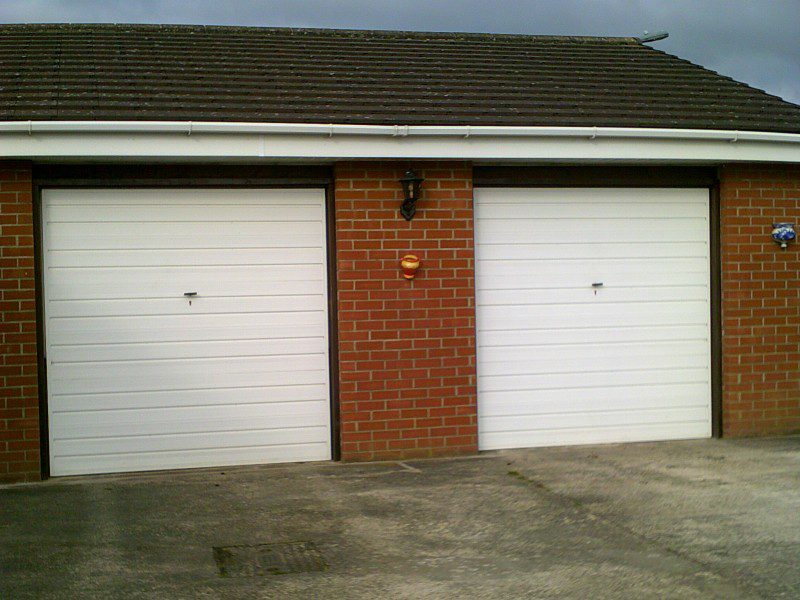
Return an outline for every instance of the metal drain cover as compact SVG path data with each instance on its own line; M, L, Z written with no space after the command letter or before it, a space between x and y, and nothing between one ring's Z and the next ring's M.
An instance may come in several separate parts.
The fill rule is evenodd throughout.
M267 544L213 547L213 554L221 577L247 577L323 571L328 567L322 556L313 543L306 541Z

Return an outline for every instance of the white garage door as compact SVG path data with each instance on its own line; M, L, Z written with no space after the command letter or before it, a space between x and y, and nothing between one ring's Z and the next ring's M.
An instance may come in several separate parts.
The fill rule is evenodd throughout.
M480 449L709 437L711 433L709 202L708 189L490 189L475 190L479 436Z
M58 475L330 459L325 207L323 190L138 189L134 190L44 190L43 194L43 238L50 460L51 474Z

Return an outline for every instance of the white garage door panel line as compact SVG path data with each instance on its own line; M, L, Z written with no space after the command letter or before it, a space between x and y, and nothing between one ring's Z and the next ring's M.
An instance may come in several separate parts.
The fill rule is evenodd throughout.
M647 394L648 388L637 387L636 391L637 395L631 396L631 388L604 389L599 395L585 390L573 389L570 397L566 402L560 397L546 391L500 392L485 393L482 398L487 414L518 415L590 412L596 410L621 411L670 407L674 408L698 406L698 398L702 398L704 382L686 385L680 392L662 393L659 386L653 386L648 390L655 393Z
M495 290L499 291L516 289L523 290L581 289L588 290L591 283L598 279L590 274L564 271L547 273L536 276L531 273L518 273L511 275L484 275L479 265L476 269L476 276L483 279L480 291ZM610 288L618 288L626 287L647 289L656 287L668 277L673 278L673 285L702 285L706 283L708 274L700 271L685 273L665 272L648 272L637 277L635 273L619 273L610 277L603 277L602 283ZM511 281L516 282L514 286Z
M633 330L638 330L654 328L663 330L676 329L690 327L701 327L706 326L709 322L684 323L676 323L678 324L666 323L661 324L657 323L644 325L618 325L594 326L582 328L568 327L559 327L551 328L547 327L537 328L532 327L524 328L517 328L513 327L492 329L487 328L483 331L490 332L500 332L504 331L517 332L561 331L599 331L624 329Z
M208 403L201 403L174 405L137 406L88 408L55 410L53 414L72 415L91 415L95 413L112 413L116 414L129 412L134 413L141 411L156 411L161 410L180 411L184 409L209 408L218 408L222 409L230 407L230 403L220 402L210 402ZM266 408L278 405L284 405L288 408L300 411L303 404L316 404L329 401L323 397L305 399L295 399L246 402L238 401L234 407L262 407Z
M140 316L177 316L187 314L186 299L170 298L169 299L140 301L136 300L109 300L107 303L87 300L68 304L64 302L50 306L52 318L99 318L128 316L131 309L138 308ZM246 305L246 314L271 314L292 312L289 306L294 305L297 313L310 312L324 312L317 298L284 300L270 298L265 300L243 299L223 299L212 301L204 296L202 301L193 301L191 310L193 314L219 315L226 314L240 314L240 311L233 310L238 306Z
M594 268L598 267L607 268L614 266L625 266L642 262L655 263L665 263L664 266L685 265L695 267L697 262L705 259L705 255L697 254L691 255L653 256L644 255L630 256L605 256L601 258L595 257L580 257L560 258L556 257L536 258L515 257L511 258L484 258L480 260L483 265L495 263L518 266L536 267L542 264L549 266L553 264L569 264L574 263Z
M126 453L107 455L95 455L93 464L87 467L85 457L60 458L53 464L53 468L63 475L93 474L132 471L150 471L180 468L189 468L206 467L213 465L219 451L215 449L162 451L145 454L131 455ZM250 464L300 461L319 461L328 459L328 448L324 442L299 445L247 446L228 449L229 466ZM131 459L136 461L134 465L130 463Z
M114 378L99 380L93 377L85 377L65 378L57 393L54 389L53 399L61 395L90 394L103 394L125 393L136 391L160 392L226 388L227 389L249 389L254 387L296 385L320 382L323 369L315 370L268 372L238 373L237 381L242 385L234 386L229 385L215 386L223 374L215 374L193 377L197 384L195 387L185 385L186 377L181 376L161 375L150 377L147 382L129 382Z
M72 206L117 205L121 206L140 205L158 206L202 203L211 206L248 205L253 204L261 206L265 205L302 204L316 207L319 203L317 196L313 197L309 194L318 190L283 188L276 189L260 188L238 188L235 195L230 193L229 188L124 188L114 189L114 196L110 198L107 188L91 188L89 189L67 189L59 190L59 196L51 200L51 205Z
M526 447L540 447L566 445L580 445L595 444L697 439L711 436L711 429L702 423L685 424L649 425L639 425L635 427L613 427L600 429L580 428L537 432L523 443L518 440L519 433L505 434L486 434L479 437L479 446L484 450L496 450Z
M252 205L235 210L227 206L223 216L195 212L190 204L180 208L167 205L159 205L160 214L159 223L182 224L202 224L239 222L248 223L318 223L322 221L316 213L314 204L305 209L301 209L291 206L282 207L279 215L275 215L273 206L258 206ZM80 218L73 216L73 207L54 208L51 204L49 212L49 223L67 224L94 223L110 224L131 223L141 224L151 222L147 217L147 206L140 210L127 207L110 208L98 205L93 206L91 211L80 215Z
M301 308L297 310L267 310L219 311L208 311L202 312L194 310L202 305L202 298L198 297L193 302L193 312L189 314L182 312L145 313L140 316L132 317L128 314L84 315L69 316L65 315L49 317L52 321L67 320L106 320L128 318L156 318L165 317L191 320L198 316L229 317L227 316L244 317L251 315L261 315L266 314L278 316L283 315L293 316L300 314L325 314L324 309L316 308ZM186 303L185 299L178 298L178 302Z
M83 431L84 435L74 435L54 437L54 441L86 441L109 440L122 441L140 438L189 438L203 436L261 432L272 432L277 431L281 432L302 431L307 433L316 430L325 430L327 425L314 424L291 426L283 426L271 427L252 424L244 427L213 428L196 431L181 431L177 429L166 431L158 431L135 433L102 435L89 433L92 428L86 427L75 430L78 434ZM160 424L178 427L180 423L165 423ZM209 420L208 423L218 423L218 421ZM237 419L232 421L236 423Z
M582 350L598 350L616 346L612 351L620 352L626 348L636 352L640 352L645 349L660 354L670 346L685 350L692 350L696 348L701 348L707 352L707 337L697 337L696 339L684 338L677 340L673 338L649 340L623 341L584 341L568 343L549 344L537 343L517 343L486 345L477 346L480 348L492 347L506 349L510 351L519 351L528 350L533 351L544 348L548 348L552 355L560 349L571 352L577 349Z
M153 268L167 266L174 268L186 268L201 264L211 267L222 266L260 266L287 264L287 257L277 252L273 253L264 251L268 249L231 249L227 252L221 250L199 249L180 251L176 249L158 250L154 249L140 250L106 250L101 253L92 250L50 251L50 269L69 268L107 268L117 266L127 268ZM294 257L290 264L317 264L325 258L322 249L310 247L295 247L293 251Z
M481 299L481 304L488 308L498 307L533 306L570 306L574 305L583 306L594 304L663 304L667 302L679 302L678 298L659 298L651 297L627 300L631 293L642 290L663 295L665 291L673 290L681 291L685 294L693 291L702 292L698 297L688 297L689 302L705 302L704 296L708 291L708 287L699 285L691 286L685 286L665 287L659 290L655 290L651 287L644 288L626 287L623 291L618 288L604 288L602 296L590 296L579 292L585 292L587 288L549 288L558 292L563 292L571 290L578 290L579 294L574 294L567 300L560 302L555 298L539 300L532 298L533 294L524 294L525 300L514 300L506 296L505 301ZM530 292L517 288L509 288L503 292ZM487 290L481 290L485 296ZM539 296L546 296L546 294L535 294ZM502 294L497 295L502 298Z
M127 451L113 452L100 452L89 455L80 453L59 455L58 459L64 459L89 456L104 457L129 455L135 457L141 455L153 455L169 453L190 453L206 451L219 452L219 448L214 446L203 447L176 449L154 450L138 450L134 452ZM327 442L321 441L315 442L305 442L270 444L256 444L236 445L226 446L226 450L234 450L264 448L263 449L301 447L323 445Z
M306 345L301 354L318 354L327 352L327 340L319 335L294 338L232 338L228 340L215 339L183 342L169 342L159 341L151 342L91 343L83 344L75 343L51 344L48 359L51 363L72 362L90 362L94 360L84 357L100 355L104 356L103 361L126 360L147 360L160 357L145 353L151 344L156 351L160 348L165 351L164 358L215 358L233 355L228 352L224 355L208 354L192 354L193 351L212 351L218 346L235 348L239 345L246 346L258 346L260 356L274 356L284 354L294 354L293 350L285 353L279 346L269 348L274 342L285 344L291 348L296 344ZM66 356L71 353L82 356L81 360L72 361L59 359L58 356ZM107 358L116 350L121 358ZM186 356L179 355L180 351L187 352ZM136 354L136 350L141 350L140 355ZM130 355L124 354L131 351Z
M301 370L315 370L320 368L320 358L325 359L325 352L306 352L293 354L294 358L291 365L287 368L287 361L283 360L282 355L263 355L259 353L254 355L241 357L233 356L211 357L155 357L151 359L144 359L138 358L109 360L99 359L55 362L50 360L49 365L59 365L63 372L76 372L83 368L87 371L97 369L104 369L106 364L112 363L119 367L140 370L144 373L157 373L161 371L160 366L171 367L182 366L191 368L185 373L193 373L195 368L213 369L217 367L229 369L231 373L248 373L253 371L274 372L289 372L297 368ZM301 360L302 356L309 357Z
M242 189L134 189L48 190L42 191L45 309L52 475L58 475L330 458L327 272L325 197L324 190ZM183 292L198 292L190 305Z
M588 416L619 415L635 415L641 413L661 412L666 413L671 412L682 414L692 410L704 411L708 408L705 402L699 403L695 401L676 407L668 404L657 406L610 408L581 409L577 410L542 411L518 413L510 412L501 416L486 416L482 418L486 421L493 421L497 422L505 420L518 419L525 417L552 417L569 416L579 414ZM700 420L704 420L706 414L703 414ZM696 419L682 419L678 421L687 420L691 421Z
M101 365L119 363L141 363L146 364L191 362L206 361L218 361L248 359L254 359L272 356L290 356L294 358L308 356L321 357L327 360L327 353L323 351L318 352L285 352L270 354L259 353L255 354L238 354L210 355L193 357L135 358L97 359L69 360L58 360L54 359L49 362L53 365L63 365L96 364Z
M191 390L157 391L148 391L96 394L59 394L60 398L76 411L89 413L95 411L134 410L139 409L190 406L213 406L229 404L229 391L234 390L237 395L237 405L254 404L268 405L284 403L326 400L327 387L320 383L306 384L226 388ZM208 401L202 402L203 397Z
M583 388L592 386L588 382L594 379L603 379L606 374L621 374L620 383L615 383L611 381L601 383L602 387L615 387L633 385L649 385L648 375L655 375L661 378L663 382L676 383L673 379L666 380L670 377L682 378L694 374L706 378L709 368L702 366L695 367L650 367L615 369L594 369L586 367L579 371L572 369L566 369L558 371L544 372L509 373L481 375L484 384L479 384L478 389L491 389L486 384L495 384L522 382L525 377L531 390L560 389L561 383L553 387L553 381L562 378L567 382L569 375L583 376L581 380L589 385L583 385L577 383L570 387ZM686 383L693 383L698 381L687 378ZM535 385L536 381L542 382L542 385ZM506 388L522 390L527 388Z
M202 433L173 434L160 436L142 436L107 438L95 438L64 440L58 442L62 449L60 454L71 455L84 454L88 456L94 455L113 454L128 452L134 454L165 451L217 448L221 453L229 447L247 447L277 445L288 445L303 446L309 443L318 443L329 439L325 433L325 428L310 426L302 428L267 430L226 431Z
M652 425L657 427L670 428L685 434L686 429L702 431L699 437L706 437L705 419L695 420L666 420L660 419L655 423L648 422L612 423L607 425L593 424L591 430L598 432L609 431L635 431ZM506 435L511 436L523 435L533 439L540 434L555 435L562 433L586 431L590 428L579 428L550 426L545 428L537 429L525 429L493 430L491 435L496 436Z

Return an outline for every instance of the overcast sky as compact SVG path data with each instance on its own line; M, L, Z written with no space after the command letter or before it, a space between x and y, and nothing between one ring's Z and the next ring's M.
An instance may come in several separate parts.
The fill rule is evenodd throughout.
M331 27L365 29L399 29L425 31L460 31L565 35L639 36L645 31L668 30L670 39L654 43L654 47L692 61L796 103L800 103L800 0L138 0L0 0L0 22L66 22L177 23L293 27Z

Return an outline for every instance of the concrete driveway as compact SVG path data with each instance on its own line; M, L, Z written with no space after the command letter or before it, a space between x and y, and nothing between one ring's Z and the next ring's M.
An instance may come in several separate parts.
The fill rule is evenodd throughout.
M0 488L0 598L283 598L780 598L800 598L800 437L765 440L679 442L524 450L486 454L476 458L351 465L327 463L76 478Z

